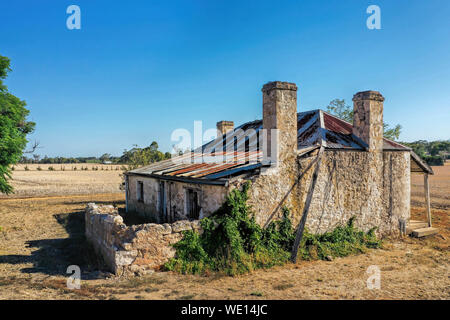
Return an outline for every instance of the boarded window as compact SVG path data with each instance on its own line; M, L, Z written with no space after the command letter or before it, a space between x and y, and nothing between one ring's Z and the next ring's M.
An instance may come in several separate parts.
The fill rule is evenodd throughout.
M200 211L198 192L195 190L191 189L187 189L186 194L186 201L187 207L186 205L188 216L191 219L199 219Z
M144 188L143 183L142 181L138 181L137 184L137 200L141 202L144 202Z

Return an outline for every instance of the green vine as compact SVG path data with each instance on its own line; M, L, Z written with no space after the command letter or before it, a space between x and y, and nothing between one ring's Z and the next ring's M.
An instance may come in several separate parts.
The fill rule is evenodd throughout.
M247 204L250 182L246 182L241 190L235 189L230 192L224 204L214 213L210 217L200 220L203 232L185 231L183 239L174 245L177 256L165 264L166 269L182 273L201 274L212 272L222 272L228 275L233 275L245 273L261 268L269 268L276 265L282 265L288 262L295 237L295 231L289 217L289 210L284 206L282 219L272 222L264 229L257 224L251 211L251 207ZM346 227L338 227L333 232L320 235L314 235L305 230L300 252L303 259L325 259L328 255L341 256L362 251L367 247L379 247L379 243L374 234L374 229L367 233L354 230L352 218Z

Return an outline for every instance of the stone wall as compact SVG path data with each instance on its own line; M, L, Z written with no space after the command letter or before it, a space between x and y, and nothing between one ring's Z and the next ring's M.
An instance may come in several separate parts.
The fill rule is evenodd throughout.
M98 254L102 256L106 264L110 271L118 275L127 274L138 274L159 268L171 258L175 256L175 250L172 245L182 239L182 231L191 230L196 230L200 231L200 226L199 221L180 221L170 224L147 224L128 226L125 225L122 218L113 206L106 206L89 203L85 210L85 232L87 240L91 242Z
M410 152L386 151L382 153L358 151L338 151L326 150L323 155L321 167L312 199L306 225L311 232L322 233L333 230L337 225L346 223L352 216L356 217L355 223L358 228L366 231L375 226L379 228L378 234L383 235L398 232L398 219L409 220L410 210ZM316 158L316 154L297 159L298 168L284 168L282 172L258 176L253 179L249 202L252 206L255 213L257 222L263 226L272 220L277 219L281 216L281 208L285 205L291 209L294 225L297 225L301 218L315 165L305 172L310 163ZM296 181L299 175L300 179Z
M147 218L156 222L163 223L161 222L184 220L189 218L186 208L186 190L190 188L196 190L199 195L199 204L201 208L200 219L209 215L219 208L225 200L228 191L227 187L217 185L195 184L173 181L165 181L166 205L167 218L162 217L160 213L159 192L160 194L160 180L149 177L137 176L130 175L128 178L128 209L131 213L134 211ZM144 186L144 201L142 202L137 200L137 181L142 181Z

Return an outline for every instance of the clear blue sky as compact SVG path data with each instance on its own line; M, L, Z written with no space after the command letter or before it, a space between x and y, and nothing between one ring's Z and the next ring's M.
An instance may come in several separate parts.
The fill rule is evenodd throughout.
M205 128L213 128L218 120L232 120L239 124L262 117L262 97L260 89L264 83L275 80L295 82L299 87L299 111L323 108L334 98L343 98L350 104L354 92L371 89L380 91L385 97L384 120L391 124L400 123L404 128L399 140L408 141L420 139L450 139L450 0L344 1L145 1L57 0L25 1L0 1L0 54L11 58L13 71L6 82L11 92L26 101L31 111L31 119L37 123L36 131L29 139L40 141L42 148L38 153L51 156L84 156L110 153L117 155L134 144L145 146L156 140L164 152L171 148L170 134L177 128L192 130L194 120L202 120ZM81 7L81 30L67 30L66 25L66 9L71 3ZM369 30L366 26L366 7L376 3L381 9L381 30Z

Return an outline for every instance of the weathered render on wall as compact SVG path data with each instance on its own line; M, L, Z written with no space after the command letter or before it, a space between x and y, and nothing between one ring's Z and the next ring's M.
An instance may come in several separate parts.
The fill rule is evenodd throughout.
M180 221L170 224L153 224L155 223L128 226L124 225L122 217L118 213L117 209L111 206L103 206L90 203L85 210L85 232L87 240L91 242L95 249L103 258L110 271L118 275L127 274L141 274L151 270L157 269L164 265L169 259L175 256L175 250L172 245L182 239L182 232L188 230L194 230L201 231L199 221Z
M180 220L189 219L186 208L186 190L191 189L196 190L199 195L199 204L201 208L199 219L208 216L219 208L225 200L228 191L227 187L218 185L195 184L176 181L164 181L165 185L165 194L167 215L168 219L162 218L160 203L160 180L150 177L129 175L128 178L128 210L137 212L149 219L160 223ZM137 195L137 182L142 180L144 189L144 197L143 201L139 201Z

